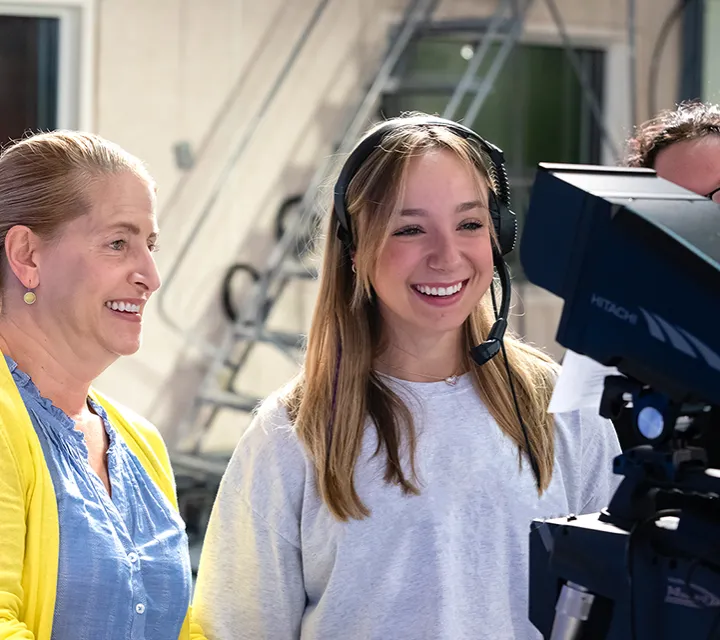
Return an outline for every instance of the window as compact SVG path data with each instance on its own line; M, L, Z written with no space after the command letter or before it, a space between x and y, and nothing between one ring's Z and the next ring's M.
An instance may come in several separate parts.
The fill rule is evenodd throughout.
M57 125L58 69L58 49L59 19L53 18L0 15L0 145L11 139L21 137L26 131L42 129L54 129Z
M31 131L63 128L92 130L92 78L94 6L92 0L65 0L54 2L39 0L26 0L7 3L0 0L0 146Z
M470 122L465 116L482 78L486 73L499 48L499 43L494 43L485 57L473 86L453 116L504 150L512 191L512 208L518 215L521 226L538 162L555 162L600 164L601 152L600 129L583 94L582 88L564 48L553 46L516 44L475 118ZM391 117L406 111L416 110L442 115L478 43L467 35L459 34L421 38L412 43L398 66L395 87L383 97L381 108L383 117ZM596 49L575 49L585 75L601 105L604 52ZM515 278L522 276L516 251L510 261Z

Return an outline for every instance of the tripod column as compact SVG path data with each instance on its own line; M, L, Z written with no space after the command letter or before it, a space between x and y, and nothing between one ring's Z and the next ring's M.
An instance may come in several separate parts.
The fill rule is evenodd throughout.
M595 596L587 591L584 587L568 581L562 588L556 607L556 614L550 640L574 640L578 637L583 624L588 619Z

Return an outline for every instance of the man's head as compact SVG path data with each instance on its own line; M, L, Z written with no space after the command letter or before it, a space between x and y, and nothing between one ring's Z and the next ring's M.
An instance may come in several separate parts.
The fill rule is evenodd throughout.
M632 167L654 168L659 176L701 195L711 195L716 202L720 203L720 121L720 106L698 102L682 103L676 110L666 110L638 127L634 136L629 140L626 164Z

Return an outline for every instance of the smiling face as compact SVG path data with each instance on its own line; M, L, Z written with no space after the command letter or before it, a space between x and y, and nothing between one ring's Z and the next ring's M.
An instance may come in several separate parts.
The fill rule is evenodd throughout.
M106 360L136 352L141 344L142 314L148 299L160 287L160 280L152 254L157 236L154 193L146 182L130 171L97 178L91 185L88 195L90 205L89 212L65 224L57 236L42 243L38 252L38 276L37 299L32 312L39 314L54 336L60 335L73 352L87 358Z
M458 331L490 287L493 275L493 260L487 194L487 182L450 150L433 149L413 158L408 164L404 194L400 207L390 222L389 234L379 255L371 279L385 330L412 339L424 339Z

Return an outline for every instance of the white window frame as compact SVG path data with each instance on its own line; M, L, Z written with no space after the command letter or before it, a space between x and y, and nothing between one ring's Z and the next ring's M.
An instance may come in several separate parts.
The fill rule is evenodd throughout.
M720 31L720 0L711 0L705 4L705 23L703 49L703 86L702 97L705 101L713 103L720 103L720 69L716 63L720 58L720 40L717 35Z
M624 32L587 29L574 29L568 34L572 45L576 48L590 47L604 50L605 56L603 86L604 99L603 104L603 125L611 138L618 153L622 156L624 152L626 139L631 135L632 129L630 109L630 72L628 63L629 49ZM525 32L521 40L522 44L543 44L562 48L563 42L555 27L542 27L526 24ZM600 164L615 166L619 162L603 137Z
M61 129L74 129L93 131L94 121L93 79L95 42L96 0L17 0L6 2L0 0L0 15L6 16L59 18L59 57L56 126Z

